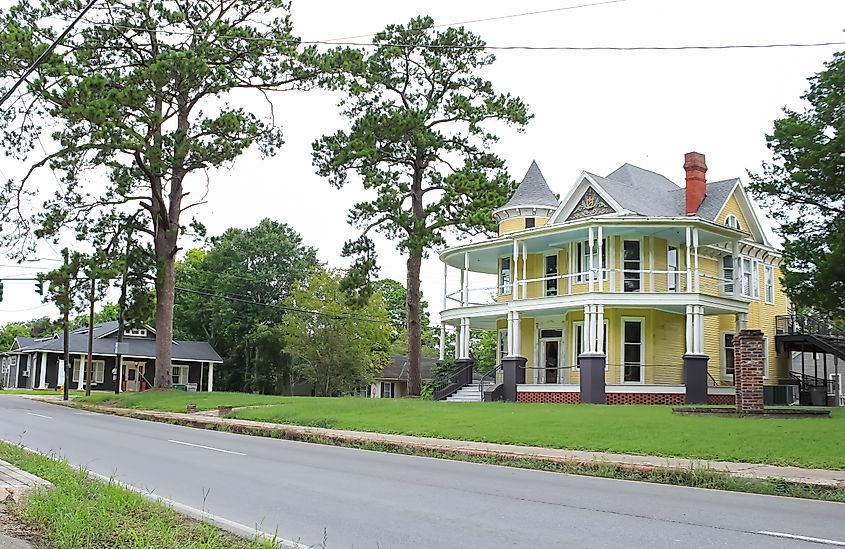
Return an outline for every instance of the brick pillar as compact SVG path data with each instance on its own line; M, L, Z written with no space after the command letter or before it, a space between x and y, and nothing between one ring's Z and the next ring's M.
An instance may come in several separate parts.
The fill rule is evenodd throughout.
M734 349L736 404L737 414L747 414L762 413L764 404L763 377L764 362L763 335L761 330L742 330L733 339Z

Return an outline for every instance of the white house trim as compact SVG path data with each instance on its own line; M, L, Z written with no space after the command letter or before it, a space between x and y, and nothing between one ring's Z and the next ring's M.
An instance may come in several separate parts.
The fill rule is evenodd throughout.
M561 201L558 207L549 219L548 224L553 224L566 221L587 188L591 186L600 197L619 214L627 213L629 211L625 209L616 201L593 179L589 173L582 171L577 179L575 184Z

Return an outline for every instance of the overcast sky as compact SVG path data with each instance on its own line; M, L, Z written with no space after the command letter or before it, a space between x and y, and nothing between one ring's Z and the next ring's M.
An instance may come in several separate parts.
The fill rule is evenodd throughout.
M504 129L496 152L505 159L512 176L520 181L532 160L537 161L553 191L564 195L582 169L604 175L626 162L653 170L683 185L683 153L695 150L707 155L708 181L746 175L747 170L757 171L769 157L764 138L783 107L802 108L800 97L807 88L807 81L837 49L833 47L657 52L500 51L487 74L498 91L514 93L526 101L535 116L523 133ZM820 42L845 40L845 2L838 0L775 1L769 0L712 0L708 1L626 0L618 3L465 25L493 46L665 46ZM213 236L232 226L249 228L266 216L290 224L332 268L346 266L340 255L341 244L356 233L345 223L349 206L367 195L358 184L337 191L313 172L310 144L320 136L345 126L336 109L337 97L325 92L278 94L274 99L276 114L285 128L286 144L277 156L263 160L251 152L237 161L233 168L212 178L208 203L196 212ZM372 34L387 25L428 13L440 24L571 6L596 0L541 0L469 2L433 0L414 2L293 0L294 31L306 41ZM43 261L21 268L0 257L0 278L7 279L0 309L0 323L58 314L53 307L41 304L32 282L8 281L56 264ZM423 265L423 289L436 322L442 294L442 266L433 254ZM391 243L379 238L378 247L382 276L405 281L405 260ZM0 156L0 168L10 176L21 168ZM38 256L56 259L58 246L44 246ZM57 185L48 173L40 178L40 185Z

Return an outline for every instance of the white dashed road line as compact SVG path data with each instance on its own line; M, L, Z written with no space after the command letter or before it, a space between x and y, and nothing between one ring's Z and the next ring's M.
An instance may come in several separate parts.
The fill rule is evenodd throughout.
M35 416L47 419L53 419L52 417L36 413L29 412L25 412L29 415Z
M245 453L228 450L190 443L181 441L173 440L168 440L168 442L182 445L200 448L219 452L224 453L237 455L244 456L248 455Z
M767 531L758 531L757 534L765 535L775 537L798 540L827 545L845 547L845 541L840 541L828 539L779 532Z

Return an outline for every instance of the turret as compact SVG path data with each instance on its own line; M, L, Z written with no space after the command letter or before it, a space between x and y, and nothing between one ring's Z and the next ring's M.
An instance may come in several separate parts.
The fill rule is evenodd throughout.
M493 218L499 225L499 235L505 234L546 224L558 205L558 199L550 189L537 164L533 161L525 176L510 199L506 204L492 212Z

